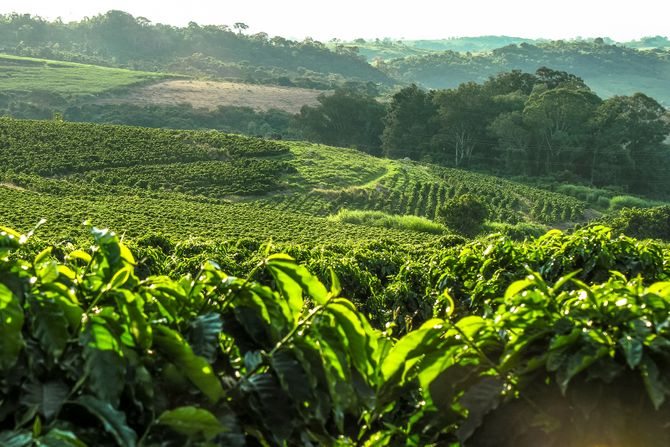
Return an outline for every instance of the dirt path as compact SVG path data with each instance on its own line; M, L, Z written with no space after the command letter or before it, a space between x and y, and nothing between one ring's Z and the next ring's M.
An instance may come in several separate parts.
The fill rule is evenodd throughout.
M117 97L100 99L97 103L102 104L121 104L125 103L141 105L157 104L162 105L176 105L182 103L190 103L196 108L216 109L219 105L234 106L245 106L264 111L274 108L283 110L293 113L297 113L303 105L317 105L317 96L325 91L301 88L237 83L231 82L187 80L170 80L138 87L129 93Z
M11 183L6 183L0 182L0 187L2 187L19 191L26 191L26 189Z

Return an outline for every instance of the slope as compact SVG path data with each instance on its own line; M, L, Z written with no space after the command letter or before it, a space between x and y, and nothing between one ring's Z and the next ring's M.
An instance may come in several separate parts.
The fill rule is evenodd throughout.
M431 240L434 236L413 231L391 230L336 223L326 218L342 209L372 210L433 218L437 209L449 198L467 192L476 194L490 206L492 220L509 223L522 222L556 223L583 220L584 201L490 176L407 161L375 158L356 150L293 142L278 142L209 131L178 131L52 121L33 121L4 118L0 120L0 156L5 162L0 169L0 220L26 231L43 216L49 220L49 231L59 236L84 234L77 224L86 218L123 228L134 234L149 230L174 234L225 238L244 237L300 242L387 239L402 241Z
M670 105L670 95L667 88L670 82L670 51L661 49L644 51L627 47L602 43L579 41L567 42L557 41L548 43L511 45L491 51L472 54L466 54L450 51L392 60L379 65L387 74L408 83L414 82L429 88L451 88L468 81L483 81L494 74L515 69L532 72L543 66L572 73L582 77L600 96L627 95L640 91L655 98L667 106Z

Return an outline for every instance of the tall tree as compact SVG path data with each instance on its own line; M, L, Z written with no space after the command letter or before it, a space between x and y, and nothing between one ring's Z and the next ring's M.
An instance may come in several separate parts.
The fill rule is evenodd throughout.
M489 140L487 128L497 113L494 101L483 86L474 82L470 82L465 84L461 84L457 89L443 90L436 93L434 99L437 109L437 116L438 130L432 139L433 148L446 161L454 166L468 166L476 155L480 163L486 164L486 150L492 146L492 141ZM480 153L476 154L477 149Z
M380 137L383 130L383 118L387 112L384 105L378 102L371 96L357 91L340 89L331 95L322 95L318 97L319 105L314 107L308 106L303 106L300 112L295 118L296 126L302 133L305 138L326 144L359 148L375 155L381 155L381 142Z
M411 86L404 88L393 96L385 120L385 126L382 137L382 146L384 154L391 158L409 157L416 160L420 159L429 148L429 143L435 132L435 124L436 108L432 100L433 93L423 91L413 83Z
M637 93L631 96L617 96L607 99L598 107L593 121L596 138L594 142L591 170L591 178L597 182L597 173L603 173L603 165L609 165L614 154L620 165L625 167L620 174L623 180L635 192L646 192L665 187L659 185L670 185L665 170L668 161L667 150L663 143L670 132L670 121L664 108L655 100L641 93Z
M576 89L571 86L552 89L536 88L527 101L523 111L523 122L531 131L533 135L533 146L534 150L530 162L536 174L547 174L560 170L574 170L574 160L580 158L588 143L590 136L590 120L601 101L599 97L588 90Z

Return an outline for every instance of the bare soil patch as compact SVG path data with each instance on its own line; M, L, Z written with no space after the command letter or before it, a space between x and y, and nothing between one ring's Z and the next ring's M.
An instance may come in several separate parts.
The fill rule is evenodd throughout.
M97 103L102 104L168 105L173 105L189 103L195 108L206 108L214 111L219 105L249 107L259 111L266 111L273 108L287 111L293 113L297 113L303 105L318 105L317 96L325 91L302 88L247 84L231 82L187 80L169 80L134 88L128 93L116 97L100 99Z
M0 182L0 187L2 187L19 191L26 191L26 189L12 183L10 183Z

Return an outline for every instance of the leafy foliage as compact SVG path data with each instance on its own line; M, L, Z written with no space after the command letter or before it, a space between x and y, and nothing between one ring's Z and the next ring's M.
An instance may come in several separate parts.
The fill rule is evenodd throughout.
M480 231L484 222L488 215L488 210L485 204L476 197L469 194L464 194L453 199L445 203L437 212L437 217L439 221L463 234L470 235L475 235Z
M648 280L668 279L655 247L628 239L611 239L606 229L590 229L570 237L552 233L529 245L504 243L476 255L476 245L462 250L461 255L491 257L484 264L505 260L508 276L476 284L491 291L472 314L463 313L463 303L447 291L436 297L433 318L395 338L387 324L384 331L374 328L350 300L339 297L344 288L336 274L331 274L330 289L288 255L273 255L257 263L247 280L225 275L214 262L205 263L196 274L171 279L165 276L137 277L134 271L138 267L134 255L109 230L93 230L94 244L89 251L71 250L59 255L49 248L34 255L26 244L29 239L7 229L0 234L0 283L3 287L3 310L14 309L20 324L3 326L14 333L2 339L21 340L19 345L0 344L3 395L13 397L0 403L2 442L10 445L61 443L125 446L173 443L244 445L250 441L268 445L365 445L429 444L529 445L529 439L544 445L584 446L584 443L664 445L670 437L666 426L670 386L665 379L668 369L667 313L670 310L670 286L664 281L645 286L641 276L631 282L614 268L633 276L643 274ZM40 305L50 303L62 316L68 336L63 345L50 343L37 329L37 321L51 316L34 312ZM558 250L567 263L539 266L547 282L537 272L519 276L511 266L513 255L518 265L558 258ZM251 278L263 269L273 279L274 289L260 284ZM444 263L433 267L454 274L466 267ZM645 397L631 405L629 393L643 392ZM630 265L612 268L621 259ZM612 416L623 423L611 424Z

